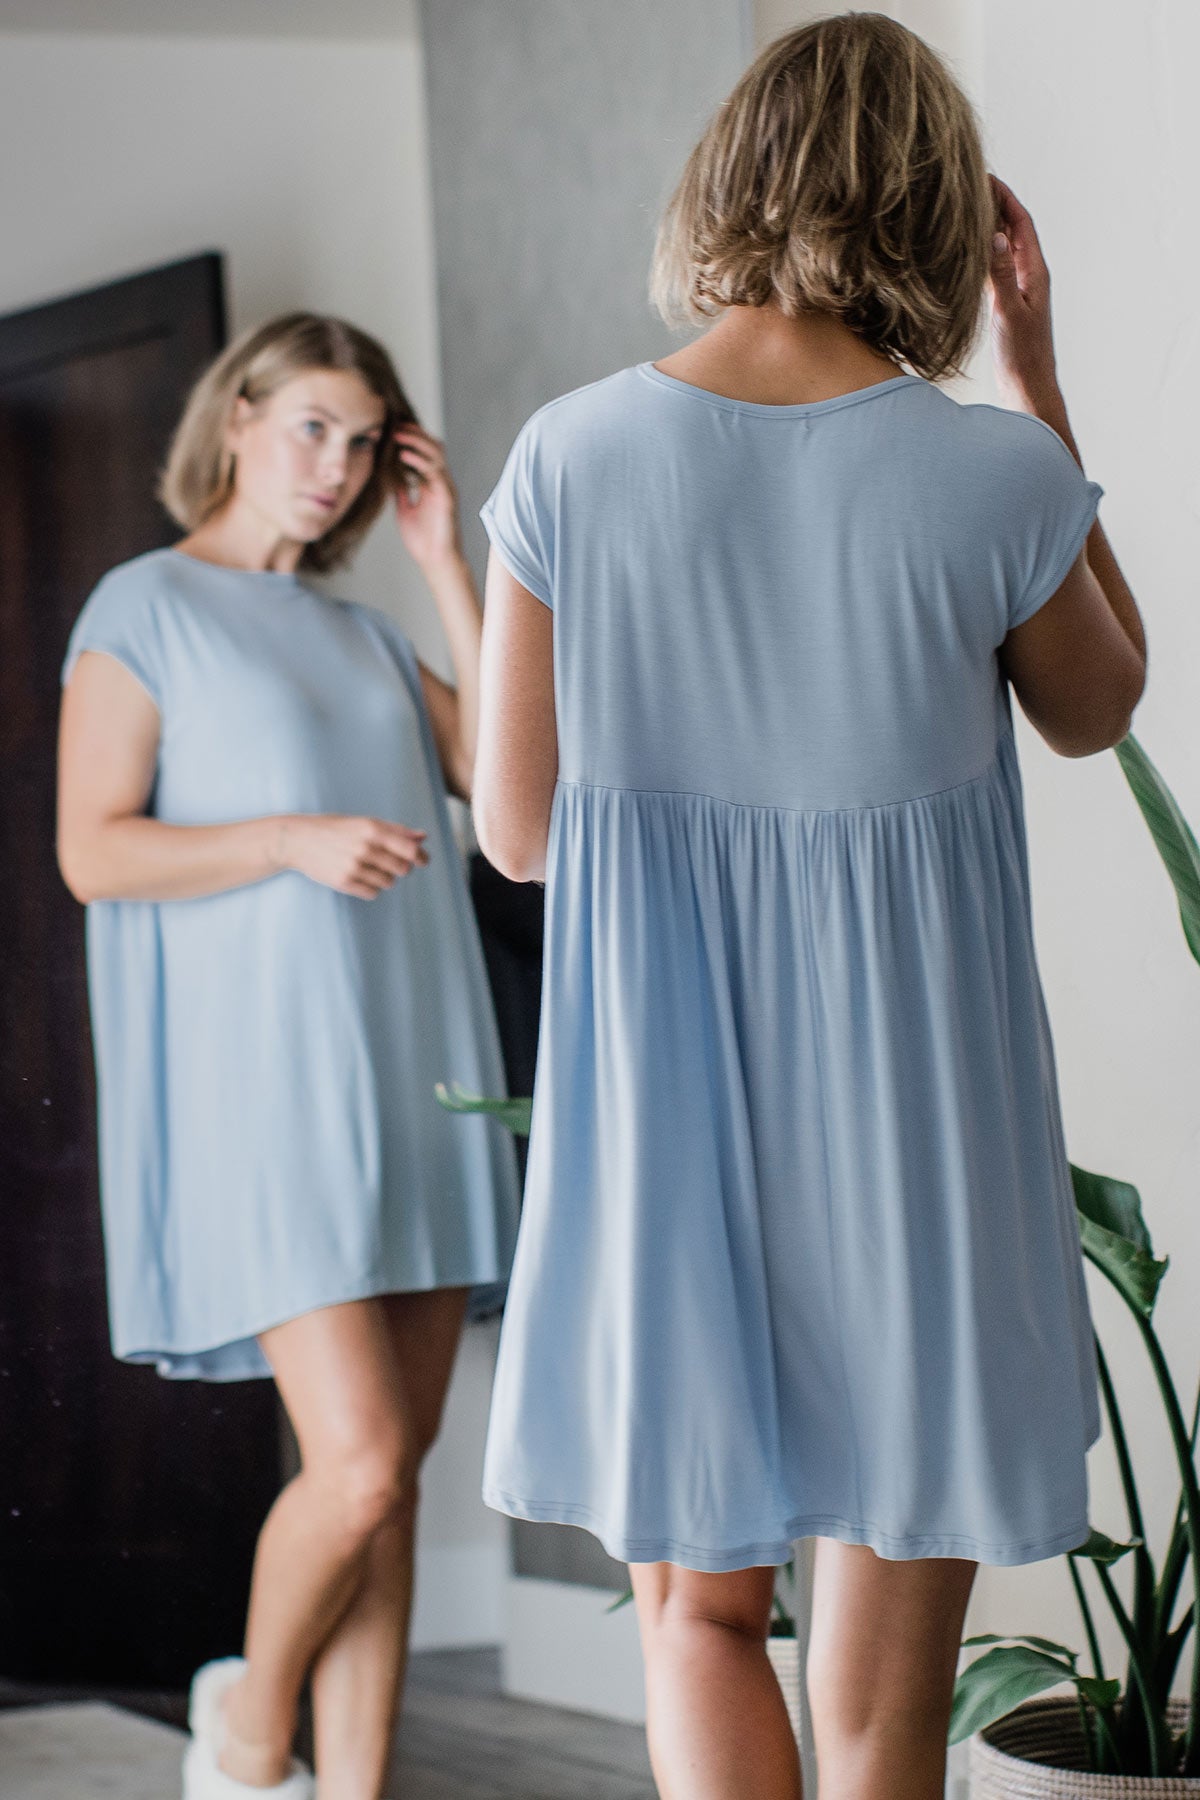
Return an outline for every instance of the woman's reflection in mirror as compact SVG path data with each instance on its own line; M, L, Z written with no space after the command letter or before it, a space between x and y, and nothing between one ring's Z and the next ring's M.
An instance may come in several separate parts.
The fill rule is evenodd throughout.
M63 877L87 909L88 969L100 1092L101 1182L114 1352L180 1379L274 1378L299 1444L300 1467L271 1510L258 1541L243 1656L207 1665L195 1681L184 1784L188 1800L247 1791L309 1796L314 1778L293 1756L298 1700L311 1676L316 1764L324 1792L343 1800L379 1800L405 1666L420 1467L437 1433L470 1288L508 1276L519 1203L512 1142L494 1120L451 1116L436 1105L435 1083L452 1075L478 1091L504 1091L498 1033L446 792L470 800L479 693L480 606L460 543L457 498L442 444L420 426L385 350L347 322L296 312L245 332L201 378L189 399L165 467L161 495L186 535L108 572L89 597L68 645L61 727L58 844ZM457 682L440 680L387 612L329 596L312 578L343 566L385 506L436 600Z

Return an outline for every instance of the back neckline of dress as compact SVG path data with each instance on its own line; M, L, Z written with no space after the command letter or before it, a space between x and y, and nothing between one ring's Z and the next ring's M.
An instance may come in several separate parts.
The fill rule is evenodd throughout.
M786 418L819 414L863 402L904 387L931 385L924 378L911 374L901 374L870 385L822 400L802 403L774 404L747 401L718 393L681 380L657 368L651 360L635 365L636 372L651 382L725 410L772 418Z

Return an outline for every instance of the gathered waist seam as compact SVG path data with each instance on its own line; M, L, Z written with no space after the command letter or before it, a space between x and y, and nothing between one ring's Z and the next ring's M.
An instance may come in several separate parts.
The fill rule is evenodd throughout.
M932 790L890 801L838 807L791 807L775 804L737 801L700 790L650 789L576 780L559 776L557 785L563 788L644 796L652 798L675 798L701 799L739 810L807 815L858 814L904 808L986 782L994 775L1006 740L1013 741L1013 733L1009 728L1001 735L989 764L981 771L965 780Z

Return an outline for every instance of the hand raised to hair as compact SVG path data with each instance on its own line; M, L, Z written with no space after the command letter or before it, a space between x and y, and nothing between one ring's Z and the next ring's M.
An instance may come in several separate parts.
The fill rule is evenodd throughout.
M460 555L457 490L447 466L444 445L414 422L396 428L394 435L405 478L397 482L395 505L397 523L406 547L423 571L448 557Z
M1004 403L1020 410L1037 411L1058 388L1052 332L1049 271L1031 217L1010 188L996 176L989 175L1000 218L1000 239L994 241L989 276L989 294L991 305L991 344L998 389Z

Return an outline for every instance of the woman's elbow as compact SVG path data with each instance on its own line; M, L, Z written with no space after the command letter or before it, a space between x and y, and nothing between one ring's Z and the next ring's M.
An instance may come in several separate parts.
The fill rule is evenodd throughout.
M477 793L472 805L472 817L479 846L488 862L507 878L515 882L540 881L544 879L546 851L546 836L532 831L518 821L500 816L481 802Z
M85 906L98 898L93 882L90 880L85 858L80 855L78 847L60 837L56 846L57 863L62 880L74 899Z
M1111 695L1106 706L1095 721L1095 738L1088 747L1077 754L1087 755L1117 747L1131 731L1134 712L1143 695L1145 686L1145 662L1141 661L1137 668L1131 663L1125 680Z

